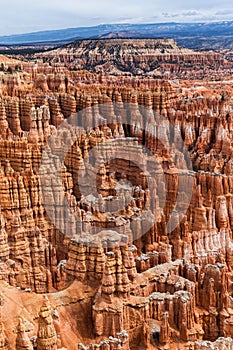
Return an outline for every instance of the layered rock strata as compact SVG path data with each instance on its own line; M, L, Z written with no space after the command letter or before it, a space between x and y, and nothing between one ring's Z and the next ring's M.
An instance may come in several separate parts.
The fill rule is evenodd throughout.
M186 70L190 74L189 61L198 65L221 65L221 75L231 71L230 63L219 54L199 54L180 49L172 42L161 43L155 48L150 42L136 41L135 45L131 41L110 53L108 41L104 47L99 46L95 57L91 58L92 48L83 56L83 44L77 43L72 57L72 47L45 56L49 63L22 63L22 71L2 74L0 108L0 205L0 283L10 310L16 321L7 318L5 313L0 324L0 349L58 349L123 349L175 349L232 348L233 298L232 276L233 256L232 236L233 222L232 195L233 191L232 172L232 90L230 82L223 86L218 82L167 81L167 75L163 75L164 80L107 74L112 68L103 63L103 54L107 53L109 60L120 52L122 56L121 69L138 74L152 68L152 61L158 60L162 73L169 68L176 79ZM64 215L58 178L53 174L59 174L67 203L76 216ZM99 75L85 71L71 71L73 64L79 68L89 65L91 69L104 69ZM68 119L75 113L79 113L79 121L83 128L75 131ZM63 165L60 161L67 140L71 142ZM171 213L176 226L171 232L166 229ZM51 293L53 308L45 297L41 305L40 294ZM153 161L142 151L141 144L154 155ZM186 148L193 166L187 171ZM136 59L132 50L138 50L139 43L141 55ZM48 150L41 169L41 159L46 146ZM94 183L96 190L90 193L85 191ZM126 160L129 152L136 163ZM99 151L87 161L93 149ZM203 71L192 76L204 78ZM150 179L143 174L150 168ZM17 296L15 303L12 293ZM176 204L178 193L180 201Z

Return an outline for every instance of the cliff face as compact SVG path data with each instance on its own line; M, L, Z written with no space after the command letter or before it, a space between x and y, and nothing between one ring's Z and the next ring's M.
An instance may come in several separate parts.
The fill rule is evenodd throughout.
M219 71L223 70L226 72L232 70L232 63L219 53L213 52L200 52L180 47L171 39L104 39L100 40L79 40L64 47L41 54L35 55L35 59L42 58L51 64L61 64L72 69L86 69L98 73L105 72L116 75L129 74L155 77L160 78L165 76L169 78L176 76L190 79L199 78L203 75L207 76L207 71L211 71L212 78L219 76Z
M232 170L233 135L232 118L232 83L207 82L172 81L119 75L95 74L85 71L75 72L60 62L55 64L24 62L20 72L2 73L0 107L0 204L0 288L4 294L1 303L2 319L0 326L0 348L53 350L58 349L123 349L195 349L232 347L232 274L233 254L232 238L233 220L232 195L233 191ZM191 60L206 60L210 63L220 58L211 53L202 57L179 48L171 41L130 41L123 44L119 39L112 48L111 42L90 42L84 59L96 65L106 54L108 61L121 54L125 63L140 48L140 60L153 61L156 55L165 55L164 50L179 57L177 67L181 67L185 57ZM60 176L66 201L76 216L64 215L60 185L56 173ZM74 129L70 117L77 112L82 129ZM82 55L87 42L76 43L74 50ZM173 227L170 231L168 223L172 214ZM192 164L192 169L187 168L188 157ZM67 140L72 141L65 154ZM42 299L41 294L48 294L48 298ZM225 61L219 61L224 69ZM151 150L151 158L145 150ZM60 162L64 155L64 165Z

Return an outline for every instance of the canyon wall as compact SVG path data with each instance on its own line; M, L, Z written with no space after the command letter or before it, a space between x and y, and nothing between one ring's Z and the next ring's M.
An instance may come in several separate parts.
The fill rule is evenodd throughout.
M233 249L232 243L233 213L232 146L233 142L232 91L230 83L223 87L218 81L202 85L196 82L146 78L123 75L115 76L104 72L97 74L82 70L73 72L72 64L96 66L106 53L109 63L112 56L122 55L122 67L129 73L137 60L145 69L156 56L162 65L173 56L175 75L186 60L199 65L221 64L222 72L230 70L229 62L217 54L196 54L180 48L173 41L157 42L157 48L143 40L139 56L132 57L133 44L130 40L125 46L116 41L120 49L111 51L111 45L97 46L97 54L93 56L95 45L91 42L86 61L80 63L79 52L88 43L76 44L73 58L69 47L69 57L55 51L53 55L45 54L50 63L22 62L21 72L1 72L0 123L0 183L0 289L3 294L1 303L0 348L5 349L108 349L177 349L232 348L232 305L233 290L232 283ZM65 215L57 173L59 176L67 204L72 213ZM80 127L75 129L71 117L75 115ZM170 231L168 223L171 217L174 227ZM126 158L130 154L135 163ZM67 141L69 146L65 155ZM97 190L90 193L89 188Z

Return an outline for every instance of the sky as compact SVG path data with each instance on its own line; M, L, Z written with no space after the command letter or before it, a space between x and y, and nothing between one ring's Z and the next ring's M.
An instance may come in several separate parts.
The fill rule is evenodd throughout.
M233 0L129 0L20 0L9 0L2 2L1 7L0 36L12 34L33 32L42 30L57 29L113 23L145 23L168 22L177 22L218 21L233 20Z

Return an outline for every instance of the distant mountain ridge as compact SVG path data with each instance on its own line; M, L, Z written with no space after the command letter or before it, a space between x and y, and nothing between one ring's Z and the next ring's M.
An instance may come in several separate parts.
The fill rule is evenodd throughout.
M54 30L36 32L32 33L11 35L7 36L0 36L0 45L39 44L37 43L57 42L57 44L72 41L79 39L114 38L114 37L153 38L171 38L176 40L179 45L194 48L233 48L233 21L222 21L224 22L196 23L175 23L171 22L167 23L137 24L106 24L90 27L82 27Z
M175 76L187 77L188 72L193 73L193 68L195 65L195 72L199 72L199 74L203 75L202 71L206 69L209 73L213 74L220 66L224 69L232 70L232 63L224 59L224 56L218 52L211 52L194 50L180 47L173 39L139 38L133 38L129 39L121 38L107 38L103 39L94 39L78 40L74 42L55 49L33 55L33 61L42 60L51 66L58 65L64 66L68 68L72 71L83 70L87 70L94 73L102 73L119 76L124 75L128 75L158 78L172 76L175 71Z

